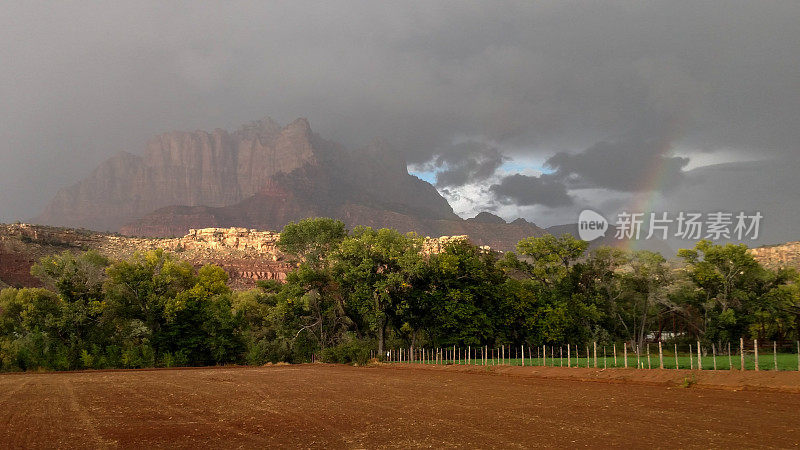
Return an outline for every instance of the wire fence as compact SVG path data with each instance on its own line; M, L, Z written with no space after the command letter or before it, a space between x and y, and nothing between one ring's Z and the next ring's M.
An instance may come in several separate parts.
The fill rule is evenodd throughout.
M699 341L695 344L677 344L649 343L640 347L626 343L597 346L596 342L589 345L519 346L480 347L394 348L387 351L383 357L388 362L401 363L450 365L576 367L603 369L609 368L661 369L718 370L765 370L800 371L800 341L779 344L773 341L770 345L759 344L758 340L748 341L741 339L736 343L714 344L703 346Z

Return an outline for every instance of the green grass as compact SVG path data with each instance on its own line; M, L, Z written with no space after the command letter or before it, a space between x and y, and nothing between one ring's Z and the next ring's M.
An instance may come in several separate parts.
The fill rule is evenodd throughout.
M628 353L628 368L644 368L659 369L659 357L657 352L651 353L649 362L646 354L639 356L638 361L635 353ZM568 363L566 355L561 359L556 353L555 358L524 358L525 366L567 367ZM787 371L798 371L798 356L794 353L777 353L777 360L778 370ZM598 350L597 368L625 368L624 357L622 353L617 353L616 364L613 354L607 354L605 359ZM730 360L726 354L716 356L716 370L731 370L731 364L734 370L740 370L741 359L739 354L732 354ZM681 369L698 369L696 354L691 355L678 353L677 366ZM759 356L759 369L765 371L774 370L774 363L773 354L760 351ZM594 358L578 357L570 356L569 363L571 367L587 367L594 368ZM664 369L676 369L676 358L672 352L664 352ZM714 370L714 356L708 355L701 358L703 370ZM755 370L755 356L751 353L745 353L745 370ZM522 358L505 358L504 365L522 366ZM490 357L487 365L501 365L501 361L496 356L493 361ZM479 358L471 360L471 365L482 366L484 361ZM444 364L466 364L463 358L459 361L446 360ZM434 364L434 362L426 360L424 364Z

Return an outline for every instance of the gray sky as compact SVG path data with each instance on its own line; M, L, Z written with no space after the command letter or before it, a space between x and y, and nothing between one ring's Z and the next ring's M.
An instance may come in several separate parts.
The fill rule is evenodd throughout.
M777 174L769 168L797 167L800 153L800 1L572 2L560 0L551 2L171 2L4 2L0 7L0 220L9 221L35 216L59 188L77 181L108 156L124 150L140 153L147 138L167 130L229 128L269 115L284 124L299 116L307 117L318 134L349 146L360 146L379 136L404 155L413 170L435 183L462 215L490 209L510 220L521 216L546 226L573 220L586 205L611 214L647 196L665 208L774 210L764 221L774 240L800 240L800 232L782 209L799 207L797 178L785 170ZM736 162L712 171L697 167Z

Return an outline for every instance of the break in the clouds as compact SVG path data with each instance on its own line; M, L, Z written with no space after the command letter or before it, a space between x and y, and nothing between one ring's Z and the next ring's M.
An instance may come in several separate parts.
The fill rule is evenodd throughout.
M412 165L436 167L433 179L441 190L480 205L541 222L551 215L546 205L564 205L567 198L580 199L580 190L601 189L609 201L658 186L649 179L659 173L666 185L682 191L691 185L685 169L713 155L736 154L738 160L795 160L798 156L800 104L800 3L791 1L717 1L701 2L664 1L612 2L298 2L4 2L0 8L0 99L0 220L23 219L37 214L56 190L87 174L97 163L122 150L141 152L148 137L167 130L231 128L268 115L285 124L303 115L320 135L355 149L382 137ZM554 177L533 181L502 172L505 159L548 161ZM758 163L741 163L748 179L757 178ZM710 190L707 208L725 193ZM774 201L764 185L761 205ZM779 225L790 239L792 224ZM471 141L484 144L453 145Z
M430 163L422 166L423 170L435 172L435 185L441 189L463 186L467 184L483 182L493 176L507 158L496 148L481 142L471 140L452 145L437 153L432 159Z

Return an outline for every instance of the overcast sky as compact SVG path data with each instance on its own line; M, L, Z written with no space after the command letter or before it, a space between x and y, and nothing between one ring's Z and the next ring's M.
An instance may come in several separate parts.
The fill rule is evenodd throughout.
M35 216L59 188L77 181L108 156L123 150L140 153L147 138L163 131L226 128L269 116L285 124L302 115L320 135L354 148L380 136L405 156L414 172L434 183L462 216L489 209L509 220L522 217L545 226L574 221L582 207L591 207L608 214L639 205L669 209L772 211L763 219L767 241L800 240L797 224L800 153L800 1L572 2L560 0L551 2L196 2L3 2L0 11L0 220L9 221Z

